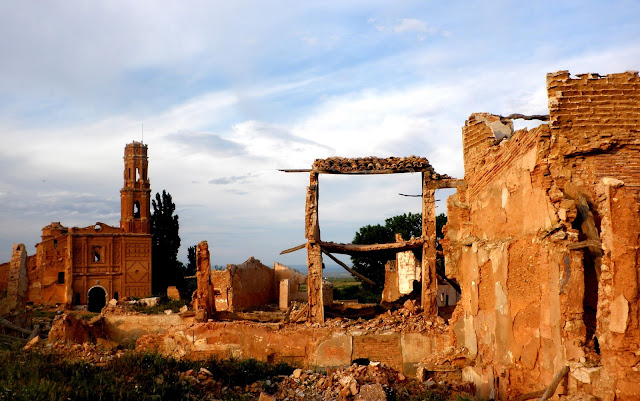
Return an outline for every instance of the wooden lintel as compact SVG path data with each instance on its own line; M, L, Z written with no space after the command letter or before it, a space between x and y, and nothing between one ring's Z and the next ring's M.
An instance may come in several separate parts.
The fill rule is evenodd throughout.
M424 172L429 170L417 168L408 168L406 169L393 169L371 170L357 170L351 171L329 170L301 169L278 169L278 171L289 173L305 173L314 172L320 174L331 174L354 175L360 175L383 174L392 174L413 173L417 173Z
M303 243L303 244L284 250L281 253L280 251L280 255L281 255L297 251L302 249L305 248L306 244L307 243Z
M572 244L567 245L567 249L572 250L578 250L586 248L591 248L595 250L602 250L602 243L596 240L592 240L588 239L590 240L586 240L575 243L570 243Z
M364 252L383 251L402 251L412 249L417 249L421 248L424 242L422 238L416 238L407 241L379 244L347 244L328 242L320 242L321 247L325 250L329 252L345 254L356 254Z
M459 186L464 184L466 182L462 179L441 179L439 180L432 180L427 183L427 189L437 189L452 188L456 188Z

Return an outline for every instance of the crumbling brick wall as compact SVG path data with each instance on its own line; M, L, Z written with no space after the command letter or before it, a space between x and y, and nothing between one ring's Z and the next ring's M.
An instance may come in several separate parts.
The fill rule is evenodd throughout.
M307 283L307 276L289 267L276 262L274 264L274 289L277 299L279 296L280 286L280 282L285 279L289 280L289 301L308 301L307 292L299 290L300 286Z
M225 270L212 272L212 283L215 293L215 306L217 311L238 311L255 307L275 302L276 298L276 292L274 288L274 270L264 265L258 260L252 257L242 264L238 265L229 264Z
M6 292L8 284L10 262L8 262L0 264L0 296L4 294Z
M606 400L640 398L640 337L638 283L640 232L640 80L636 72L607 75L587 74L573 80L565 70L547 76L550 123L531 130L520 130L509 135L511 123L489 114L473 114L463 128L466 185L448 200L449 218L444 246L447 274L457 278L463 290L459 309L454 315L452 327L459 344L465 346L475 358L475 364L465 371L466 378L477 383L485 395L505 399L521 393L543 388L566 363L571 367L568 383L560 392L587 391Z

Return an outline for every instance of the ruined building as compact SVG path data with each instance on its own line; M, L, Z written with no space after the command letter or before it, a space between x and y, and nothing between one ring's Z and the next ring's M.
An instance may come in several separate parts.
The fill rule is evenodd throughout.
M510 120L484 113L471 115L463 129L465 182L448 201L448 224L444 246L447 274L457 279L462 288L462 297L451 323L457 344L468 350L473 361L464 371L465 378L476 383L485 396L507 399L525 392L543 389L565 365L571 370L558 392L563 395L582 391L607 400L640 400L640 79L637 72L606 75L586 74L572 78L567 70L547 75L549 123L530 130L514 131Z
M11 262L0 265L0 294L6 291L7 297L13 299L19 294L18 288L24 287L23 296L29 303L44 304L89 305L90 310L99 311L108 299L133 296L142 297L151 294L151 244L150 221L150 184L148 178L147 145L135 141L125 146L124 159L124 184L121 190L121 214L120 227L115 227L99 222L92 226L68 228L55 221L42 229L42 241L36 245L36 255L26 256L25 245L15 244Z

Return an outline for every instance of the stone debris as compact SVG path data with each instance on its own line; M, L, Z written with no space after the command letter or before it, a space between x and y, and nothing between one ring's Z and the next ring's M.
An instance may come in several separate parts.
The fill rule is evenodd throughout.
M55 317L48 335L48 342L57 342L59 341L71 343L80 343L95 342L97 338L104 338L104 321L102 316L96 316L89 321L82 319L78 319L73 313L64 313Z
M414 156L404 157L397 157L379 158L371 155L371 157L357 158L332 157L325 159L318 159L313 162L312 169L319 171L328 171L348 173L351 172L385 170L400 172L401 171L424 171L431 174L433 179L443 179L450 178L449 176L436 173L426 158Z
M176 286L169 286L167 289L167 296L169 299L176 300L180 300L180 295L179 291Z
M415 379L406 377L405 375L390 368L384 363L372 363L368 365L362 365L354 364L349 367L330 370L326 374L318 373L308 370L297 369L292 375L285 378L280 382L278 392L274 394L277 400L361 400L386 401L388 396L394 399L402 399L411 395L415 396L424 395L427 389L423 383ZM443 383L432 387L434 391L441 391L449 393L459 392L468 394L472 394L472 388L456 383Z
M328 319L323 323L314 323L306 322L281 326L283 330L293 330L302 325L306 327L313 327L344 328L347 332L360 331L371 333L382 332L423 332L444 333L448 331L449 327L441 317L432 317L423 315L421 308L412 303L410 309L404 308L393 311L388 311L370 319L360 319L336 318Z

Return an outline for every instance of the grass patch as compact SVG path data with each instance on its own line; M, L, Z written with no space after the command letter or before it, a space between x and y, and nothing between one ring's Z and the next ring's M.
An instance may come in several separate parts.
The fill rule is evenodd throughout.
M362 286L358 282L358 284L347 285L333 288L333 296L334 300L358 300L359 303L380 303L381 299L381 293L372 291Z
M30 401L59 400L126 400L136 401L159 400L203 400L210 390L201 387L188 380L180 379L180 373L192 369L197 372L202 366L211 371L214 379L228 387L243 386L262 380L272 379L281 374L291 374L294 368L285 364L270 365L250 359L246 360L234 359L225 360L211 359L204 361L181 361L151 353L136 353L130 352L101 366L80 361L69 361L53 353L33 353L0 351L0 357L5 362L0 365L0 400ZM237 399L238 395L228 394L220 394L222 399Z

